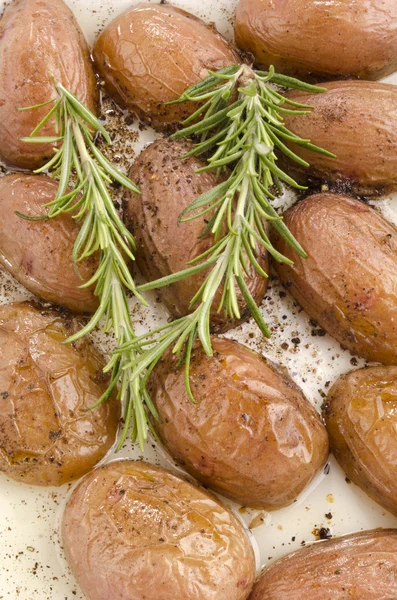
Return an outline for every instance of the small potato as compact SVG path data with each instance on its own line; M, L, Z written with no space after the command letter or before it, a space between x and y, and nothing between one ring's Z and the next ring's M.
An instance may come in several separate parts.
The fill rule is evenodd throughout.
M83 282L91 278L97 267L97 259L92 256L78 265L82 280L76 275L72 262L72 248L79 231L79 227L68 212L51 220L33 221L26 220L16 215L15 210L32 217L45 215L48 211L42 205L53 200L58 188L57 182L46 176L38 176L23 174L0 177L0 263L21 283L31 292L40 298L65 307L77 313L94 312L99 302L93 293L93 289L79 289Z
M217 70L238 63L239 57L229 43L212 27L207 25L201 20L185 11L168 4L153 4L143 3L132 7L112 21L100 35L94 48L94 57L96 65L109 93L124 106L132 110L156 127L161 128L184 119L198 108L194 103L185 103L172 106L163 106L167 102L175 100L181 96L185 90L208 75L208 70Z
M84 340L76 346L62 344L67 337L76 331L76 323L65 320L59 313L52 311L40 311L26 303L0 306L0 471L11 478L29 484L45 486L58 486L78 478L86 473L105 456L115 440L120 412L119 402L114 398L91 411L84 410L92 406L106 390L107 383L102 374L103 361L90 343Z
M192 357L190 381L197 405L193 404L187 396L184 378L184 369L175 370L170 357L158 364L149 381L149 391L162 420L153 424L170 454L190 473L204 484L244 505L267 510L275 510L292 503L326 461L328 456L328 438L324 427L316 411L288 376L242 345L226 339L213 338L214 358L207 357L201 347L194 350Z
M268 68L270 64L274 65L277 71L299 77L310 75L326 79L333 78L358 77L364 79L379 79L397 70L397 3L393 0L350 0L344 1L314 0L240 0L237 8L235 31L237 45L253 54L256 62Z
M252 548L242 526L233 514L204 490L191 484L168 471L144 462L117 461L95 470L80 483L67 504L63 520L63 541L68 562L88 600L245 600L250 593L255 573L255 562Z
M178 218L181 212L196 198L217 184L216 174L207 172L198 174L194 172L204 164L197 158L181 159L192 147L186 142L171 142L164 138L148 146L136 160L129 173L130 178L138 184L142 194L129 193L125 207L126 220L137 240L137 263L145 278L151 281L187 268L187 263L213 245L213 238L210 234L204 238L199 239L208 221L208 214L189 222L178 225ZM158 290L158 295L175 318L189 313L190 302L208 275L208 270L194 276ZM260 304L267 288L267 281L252 268L247 284L256 302ZM216 297L211 317L211 321L217 331L230 329L238 324L236 320L227 319L224 314L216 313L221 297L220 292ZM250 315L243 298L239 295L241 321L247 320ZM264 253L258 258L262 267L266 272L268 268L268 256Z
M280 264L275 265L282 281L293 296L314 320L353 353L370 360L387 364L397 364L397 229L370 207L362 202L346 196L325 193L308 197L285 213L285 223L310 256L306 259L300 258L281 238L275 240L276 248L295 263L291 266Z
M28 136L49 111L50 105L30 111L21 111L17 109L47 102L56 96L52 77L69 89L94 112L97 98L95 75L92 68L88 46L78 25L71 11L62 0L16 0L7 6L0 22L0 158L8 164L22 168L33 169L40 166L53 155L52 145L21 142L20 138ZM56 136L54 120L51 120L42 130L40 136Z
M283 558L265 569L248 600L302 600L306 598L312 600L395 600L397 596L397 529L392 529L367 531L313 544Z
M287 95L290 99L313 106L314 110L309 115L285 115L285 125L294 133L336 154L336 158L331 158L291 144L291 149L311 164L308 169L299 167L296 163L289 162L292 171L299 169L302 178L310 177L328 181L333 185L346 185L352 188L354 192L366 195L378 195L397 188L397 86L388 84L360 81L344 81L324 84L326 93L312 94L294 91Z
M377 502L397 516L397 513L397 367L380 366L351 372L339 378L329 392L325 406L324 415L333 453L349 478Z

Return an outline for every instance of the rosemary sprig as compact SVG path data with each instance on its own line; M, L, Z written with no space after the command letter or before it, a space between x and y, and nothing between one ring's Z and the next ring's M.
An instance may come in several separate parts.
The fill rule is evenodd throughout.
M143 304L147 304L138 290L128 267L127 261L134 260L135 240L120 218L112 200L108 186L113 180L135 193L140 193L137 187L108 161L95 144L94 136L100 133L107 143L111 143L109 134L92 112L60 83L55 83L56 98L44 104L53 104L45 117L24 141L28 143L56 143L60 145L54 150L54 156L35 173L48 172L60 182L54 200L45 205L48 210L47 216L37 218L53 218L68 211L81 226L74 244L72 258L77 274L79 262L94 254L99 253L99 266L89 281L82 283L81 287L95 286L94 294L99 298L99 306L86 325L65 342L72 343L91 332L103 319L103 331L108 332L113 329L117 345L123 349L112 356L104 371L111 373L109 388L92 408L109 398L120 382L118 396L125 410L125 424L118 445L120 449L126 438L132 420L132 437L143 447L148 431L148 411L157 419L157 414L145 389L133 375L130 366L140 353L140 349L135 347L135 335L127 300L127 289ZM56 136L45 137L38 134L51 118L55 118ZM32 220L38 219L17 213L20 217ZM38 106L20 109L30 110Z
M128 347L133 348L137 355L127 366L131 370L132 382L140 381L142 393L146 392L146 385L153 369L169 348L179 358L177 365L184 365L186 389L189 397L194 402L189 375L192 348L197 337L208 357L213 353L210 335L210 315L219 288L223 285L223 292L217 311L223 311L231 318L240 318L238 294L242 296L263 335L270 338L270 332L250 292L245 280L254 269L260 276L267 277L257 258L263 248L277 260L291 265L291 261L277 251L268 236L266 222L274 227L277 231L300 256L306 256L305 251L291 234L271 203L282 190L282 182L298 189L305 189L277 165L276 148L301 165L310 166L286 146L285 140L329 156L335 155L295 135L284 126L282 114L308 114L312 107L289 100L270 84L319 93L326 90L286 76L277 75L271 66L268 72L254 71L245 65L234 65L217 72L211 72L207 78L189 89L175 102L194 101L200 103L199 107L184 123L184 129L171 136L176 139L194 136L200 138L186 156L207 155L207 164L196 172L215 170L219 173L227 173L226 179L193 201L179 216L182 223L208 214L208 223L201 235L212 234L214 242L211 248L193 260L185 270L139 287L140 292L159 288L192 275L203 269L210 269L206 279L190 303L191 313L135 339ZM116 355L124 349L118 348Z

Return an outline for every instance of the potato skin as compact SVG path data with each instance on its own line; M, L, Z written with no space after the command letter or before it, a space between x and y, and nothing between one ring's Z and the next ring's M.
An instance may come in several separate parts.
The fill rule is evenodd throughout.
M350 186L355 193L367 195L378 195L397 187L397 155L395 151L397 144L397 89L395 85L361 81L346 81L322 84L328 91L317 95L294 91L287 94L290 99L311 105L315 109L308 115L285 115L285 125L296 134L336 154L336 158L330 158L291 144L291 149L310 163L309 169L301 168L295 163L289 162L289 166L300 170L301 176L305 178L310 177ZM365 149L361 150L363 141L365 139Z
M187 141L173 142L163 138L148 146L140 155L131 168L129 176L140 187L141 195L128 192L125 208L125 218L137 241L137 263L143 275L150 281L187 268L187 263L210 247L214 241L211 235L198 239L205 227L209 215L178 225L178 218L183 209L201 194L215 186L218 182L214 173L207 172L198 174L194 171L204 164L198 158L181 159L192 147ZM204 281L208 271L204 271L195 276L158 290L158 295L174 317L179 317L188 313L190 302ZM247 284L257 304L261 303L269 282L253 269ZM216 297L211 317L211 321L216 331L226 330L236 326L238 322L216 312L221 298L220 292ZM238 294L242 322L248 319L250 315L243 298ZM264 252L258 259L264 271L268 271L268 259Z
M234 341L213 337L214 358L207 357L200 346L194 350L191 366L191 387L198 405L192 403L187 396L184 379L184 369L175 370L169 356L156 367L149 382L149 388L162 422L153 421L154 426L172 457L202 483L246 506L275 510L291 504L326 461L328 456L328 436L316 410L305 398L289 377L254 352Z
M234 515L204 490L163 469L147 463L127 460L113 462L94 471L81 482L67 504L63 520L63 541L68 562L88 600L123 600L129 598L136 600L245 600L249 594L254 580L255 562L252 548L241 525Z
M215 29L189 13L169 4L154 4L142 3L129 9L111 22L100 35L94 47L94 59L99 73L104 80L107 90L118 102L137 113L139 117L150 122L154 127L162 128L174 122L180 122L197 109L196 103L187 103L166 107L164 103L175 100L180 97L185 90L208 75L208 70L218 70L239 62L238 56L232 47Z
M15 215L15 210L30 216L43 216L48 211L42 205L53 200L58 188L58 183L49 177L23 174L16 174L0 178L0 208L2 217L0 223L0 263L21 283L31 292L42 299L63 306L76 313L94 312L98 304L98 299L94 296L93 289L78 289L83 282L75 273L72 263L72 253L73 245L79 231L79 227L70 214L65 213L51 220L29 221ZM91 257L79 264L79 271L84 280L88 280L94 273L98 264L97 257Z
M8 5L0 22L0 158L9 165L31 169L41 166L52 155L52 146L48 144L30 144L21 142L20 138L28 136L49 111L49 106L30 111L19 112L18 108L36 105L47 101L56 96L51 75L69 89L92 110L96 111L96 82L90 59L89 49L81 31L72 13L62 0L16 0ZM53 120L42 129L41 135L48 136L56 135Z
M387 364L397 364L397 301L396 297L397 273L397 231L395 227L367 205L350 197L325 193L308 197L284 214L286 224L308 253L308 259L302 259L280 239L274 239L278 250L294 261L294 266L275 265L282 281L293 296L314 320L330 334L353 353L370 360Z
M82 341L76 346L61 344L67 337L76 331L77 324L67 320L55 311L39 310L27 303L0 306L0 345L2 349L0 356L0 471L11 478L28 484L46 486L58 486L78 478L86 473L105 456L115 440L120 412L119 402L114 398L92 411L82 412L95 403L106 389L107 383L102 374L103 360L88 341Z
M310 545L277 561L264 571L255 586L248 600L301 600L306 597L312 600L346 600L352 598L363 600L394 600L397 596L397 529L385 529L361 532Z
M235 35L238 46L254 55L256 63L263 65L267 68L272 63L278 72L305 78L308 74L327 79L334 78L357 77L363 79L379 79L397 70L397 5L395 0L350 0L344 3L337 0L249 0L239 0L236 16Z
M397 422L396 408L397 404L397 367L389 366L378 366L351 372L339 378L329 392L324 409L324 415L334 455L350 479L365 491L369 496L397 516L397 442L395 433Z

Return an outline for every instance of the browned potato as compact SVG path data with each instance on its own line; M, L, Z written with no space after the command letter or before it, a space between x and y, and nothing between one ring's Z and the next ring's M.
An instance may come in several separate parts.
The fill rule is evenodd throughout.
M28 303L0 306L0 471L13 479L35 485L60 485L81 477L105 456L115 440L120 412L119 402L114 398L92 411L84 411L95 403L106 389L107 385L102 373L103 361L88 341L81 342L76 346L61 344L64 340L76 330L76 324L66 320L58 312L38 310Z
M72 263L72 248L80 227L69 214L64 214L50 220L29 221L16 216L15 211L31 216L45 215L48 209L43 208L43 204L51 201L55 196L58 186L57 182L46 176L38 176L23 174L18 174L0 178L0 263L21 283L30 291L40 298L66 307L75 312L92 312L96 309L98 302L91 289L79 289L83 281L76 275ZM88 280L95 272L97 265L97 259L92 257L79 263L79 271L84 280Z
M248 600L301 600L305 598L312 600L394 600L397 596L397 529L392 529L367 531L313 544L276 562L264 571Z
M205 491L161 468L143 462L116 461L94 471L82 481L67 504L63 520L63 541L68 562L88 600L245 600L249 594L254 580L255 562L252 548L241 525L231 512Z
M72 13L62 0L16 0L8 5L0 22L0 158L10 165L30 169L40 166L52 155L52 146L47 144L30 144L19 141L22 137L29 136L36 125L42 120L49 110L49 106L30 111L18 111L19 108L35 105L48 101L56 95L52 79L53 77L73 92L95 112L96 102L96 84L87 44L79 27ZM53 121L50 121L39 135L50 136L56 135Z
M343 81L323 84L328 92L317 94L311 94L293 91L288 94L289 99L310 104L315 109L308 115L285 115L285 125L296 134L336 154L336 158L330 158L295 145L290 146L296 153L310 163L310 169L302 168L301 176L307 176L351 186L355 192L368 195L379 194L397 187L397 86L393 85L361 81Z
M161 138L145 149L135 162L129 174L130 178L138 184L142 194L129 193L125 209L126 220L136 237L138 247L137 262L144 276L149 280L154 280L186 268L189 261L209 248L214 241L211 235L198 239L206 224L206 215L189 222L178 225L178 218L183 209L189 205L194 199L217 184L216 174L207 172L198 174L194 171L204 164L197 158L179 160L192 147L186 142L173 142ZM201 286L208 272L202 272L195 276L158 290L158 294L173 316L177 317L188 314L190 301ZM259 305L262 300L267 287L267 281L252 268L251 277L247 283L251 293ZM222 295L218 294L214 305L211 320L216 330L224 330L236 326L236 321L227 320L225 316L216 312ZM241 296L238 297L243 321L249 319L249 312ZM259 256L259 261L266 272L268 268L267 254Z
M389 366L378 366L351 372L339 378L329 392L325 406L324 413L333 453L350 479L359 486L370 496L388 510L397 515L397 440L396 432L397 426L397 367Z
M94 57L97 68L106 85L106 89L123 105L137 113L139 117L149 121L156 127L163 127L182 120L191 114L197 107L193 102L164 107L164 103L177 99L188 88L208 75L208 70L217 70L239 62L238 55L223 37L212 27L207 25L201 20L185 11L168 4L153 4L143 3L132 7L112 21L104 30L99 37L94 48Z
M366 204L346 196L325 193L308 197L285 213L285 223L310 256L306 259L301 258L280 238L275 243L278 250L294 261L294 266L277 264L276 267L283 282L294 297L314 320L352 352L367 359L388 364L397 364L397 229Z
M344 1L314 0L240 0L237 9L235 31L237 45L254 55L256 62L267 67L272 63L279 72L301 77L312 75L325 78L336 77L357 77L365 79L378 79L391 73L397 69L397 37L396 33L397 11L397 3L393 0L350 0Z
M184 369L175 370L169 357L161 362L154 371L149 382L149 389L162 421L153 423L170 454L190 473L206 485L244 505L267 510L275 510L292 503L326 461L328 456L328 435L316 411L288 376L255 353L234 341L213 337L214 358L207 357L201 347L193 351L190 380L197 405L193 404L187 396L184 378Z

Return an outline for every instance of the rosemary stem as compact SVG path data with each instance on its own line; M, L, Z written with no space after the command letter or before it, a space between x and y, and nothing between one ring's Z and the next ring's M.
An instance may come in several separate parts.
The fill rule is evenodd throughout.
M92 171L90 167L90 158L81 129L79 125L76 121L73 121L72 126L73 133L74 137L79 153L80 161L86 175L88 186L93 178Z

